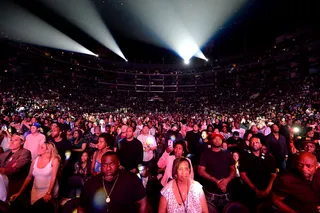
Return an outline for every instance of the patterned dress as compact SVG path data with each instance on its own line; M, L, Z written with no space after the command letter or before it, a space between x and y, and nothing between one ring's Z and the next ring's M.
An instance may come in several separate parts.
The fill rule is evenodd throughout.
M202 212L202 209L200 201L200 197L202 192L203 192L202 187L202 185L196 181L190 179L190 183L191 182L187 198L184 203L185 205L181 204L180 206L176 199L173 190L173 184L175 184L175 180L169 181L165 187L161 190L161 194L164 196L167 201L167 213L198 213ZM186 211L184 207L184 205L186 207Z

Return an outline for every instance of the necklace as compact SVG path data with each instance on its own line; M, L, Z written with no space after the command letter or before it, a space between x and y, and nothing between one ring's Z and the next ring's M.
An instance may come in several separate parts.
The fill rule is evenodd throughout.
M183 198L178 184L177 180L175 180L177 188L178 188L178 191L183 205L185 210L185 213L187 213L187 207L184 201L183 202ZM189 190L188 188L189 188L187 185L187 195ZM189 182L186 184L189 185ZM187 196L186 199L185 201L187 201Z
M119 177L119 173L111 189L109 194L108 194L104 183L104 179L102 176L102 181L104 190L106 195L106 203L109 203L111 201L110 197L115 185L116 185L117 181Z

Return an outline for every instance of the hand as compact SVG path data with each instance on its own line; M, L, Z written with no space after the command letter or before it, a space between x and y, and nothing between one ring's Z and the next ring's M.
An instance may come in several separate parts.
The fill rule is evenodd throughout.
M15 193L17 194L13 194L10 198L10 202L12 202L16 200L20 195L20 193Z
M92 143L91 144L90 142L89 147L94 148L96 148L96 144Z
M47 201L51 200L51 196L52 198L51 194L46 194L43 198L45 202L49 202Z
M223 178L224 179L220 179L217 183L218 187L224 192L226 192L227 186L229 182L227 179Z
M167 153L171 153L173 150L173 148L169 147L167 147L166 150Z
M259 191L261 190L257 190L256 193L257 197L260 198L264 198L268 196L268 192L265 190Z
M149 146L148 146L146 147L145 147L144 151L147 152L149 152L151 150Z

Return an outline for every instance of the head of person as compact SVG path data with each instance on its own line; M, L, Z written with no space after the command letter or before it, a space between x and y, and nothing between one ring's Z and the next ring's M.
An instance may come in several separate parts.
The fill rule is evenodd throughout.
M261 153L265 154L266 156L268 153L268 147L266 145L262 145L261 149Z
M94 134L99 135L101 134L101 130L100 126L95 126L94 129Z
M211 139L211 144L213 148L219 148L223 145L222 144L224 137L220 134L214 132L213 134L212 132Z
M9 149L13 152L15 152L21 149L24 142L24 137L22 135L14 134L13 135L11 138L9 145Z
M201 132L201 136L202 140L204 140L208 139L208 134L207 130L202 130Z
M260 140L261 139L255 136L254 136L250 138L249 143L250 141L249 145L251 150L254 151L259 151L261 149L262 145Z
M115 152L106 152L101 158L101 172L105 180L113 180L115 176L117 176L119 170L120 164L119 158Z
M129 140L134 138L134 131L132 127L127 127L126 132L126 138L129 139Z
M229 149L228 148L228 146L227 142L223 141L225 142L222 142L221 148L225 150Z
M62 131L59 125L58 125L56 126L52 129L52 130L51 134L52 138L57 138L61 137Z
M81 154L81 160L80 158L81 162L82 163L88 162L87 163L90 161L89 153L86 151L85 151Z
M144 125L141 131L142 134L145 135L149 135L149 126L148 125Z
M315 145L314 141L304 141L303 146L303 150L306 152L315 153L316 151L316 143Z
M250 141L250 138L253 136L251 132L247 132L244 136L245 141Z
M186 145L184 141L180 140L179 140L177 141L176 141L173 147L174 153L174 154L176 158L181 157L186 153Z
M149 169L146 165L140 164L138 166L138 171L141 177L148 177L149 173Z
M73 134L73 138L75 139L79 139L82 138L83 134L81 130L75 130Z
M112 135L111 135L107 133L101 133L99 136L97 146L98 150L102 150L106 148L109 149L113 146L113 139Z
M309 181L312 181L314 175L318 167L318 163L315 155L309 152L301 152L299 156L297 162L297 169L301 176L305 179Z
M171 126L171 130L174 132L178 131L178 125L177 124L174 124Z
M213 132L213 126L211 124L207 126L207 131L209 132Z
M240 139L239 138L239 132L238 131L234 131L233 134L233 138L236 140Z
M220 134L219 128L214 128L213 133Z
M235 129L240 129L240 123L239 122L235 122L234 125Z
M257 134L259 130L258 129L256 125L253 125L250 130L253 135Z
M223 133L227 133L228 131L227 126L222 126L222 131Z
M306 135L307 138L313 139L315 134L313 128L308 128L308 131Z
M198 132L199 131L199 127L198 124L194 124L193 126L193 130L194 132Z
M185 181L189 179L190 177L191 169L191 165L187 158L181 157L174 159L172 170L172 177L178 180L179 181Z
M71 140L73 138L73 134L71 129L68 129L66 132L66 138L67 140Z
M40 156L44 155L48 155L50 158L55 157L59 157L58 151L57 150L55 146L52 142L46 142L44 143L39 147L38 151L38 155Z
M55 122L51 124L51 130L52 130L59 125Z
M271 125L271 132L274 133L279 133L279 128L276 124L272 124L274 125Z
M135 121L132 121L131 123L131 127L133 127L135 129L137 125Z
M31 127L30 128L31 134L34 134L39 132L40 130L41 125L38 123L32 123Z
M233 156L234 161L237 162L239 161L239 156L240 156L238 152L233 152L232 156Z
M111 126L110 125L106 125L105 128L105 132L110 133L111 133Z
M287 118L286 121L287 125L290 125L291 127L292 123L292 119L291 118Z
M121 128L121 134L124 138L126 135L126 134L128 126L126 125L122 125Z
M149 120L147 124L150 129L153 127L151 120L150 122Z

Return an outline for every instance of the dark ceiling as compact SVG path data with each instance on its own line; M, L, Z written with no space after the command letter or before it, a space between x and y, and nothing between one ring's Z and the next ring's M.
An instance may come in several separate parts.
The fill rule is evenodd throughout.
M302 1L290 0L248 0L245 6L226 22L225 26L214 35L209 43L214 44L213 48L204 54L210 58L219 57L230 55L241 54L245 52L250 52L262 50L275 42L275 37L281 34L289 32L293 32L298 28L316 25L319 19L315 0ZM129 60L144 61L160 62L163 58L167 61L181 60L175 54L170 51L139 41L132 39L131 34L139 34L139 22L127 13L126 6L126 2L131 0L92 0L95 4L100 13L124 54ZM98 43L75 26L46 7L36 0L31 1L19 0L14 1L88 48L94 51L99 47ZM115 56L111 53L110 59Z

